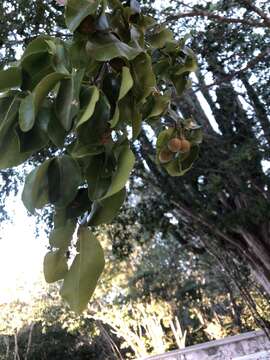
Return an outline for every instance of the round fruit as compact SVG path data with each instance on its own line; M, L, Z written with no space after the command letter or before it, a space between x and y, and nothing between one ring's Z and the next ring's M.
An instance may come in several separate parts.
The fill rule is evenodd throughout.
M159 159L160 163L167 163L172 160L173 156L173 154L170 150L166 149L163 149L159 154Z
M188 152L190 151L191 145L189 141L185 139L182 139L181 142L181 147L180 151L184 153Z
M168 143L168 149L173 152L178 152L180 151L182 147L182 143L181 139L177 138L172 138Z

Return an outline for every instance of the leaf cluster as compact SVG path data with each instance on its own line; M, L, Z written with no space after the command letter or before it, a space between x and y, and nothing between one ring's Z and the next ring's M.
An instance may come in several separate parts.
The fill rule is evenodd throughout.
M44 258L44 273L48 283L64 279L61 293L75 311L80 312L85 308L93 292L104 266L104 258L101 246L87 226L95 226L110 222L117 213L125 199L125 185L134 166L135 157L129 145L139 136L143 121L154 124L168 111L173 87L180 95L188 85L188 74L197 68L195 56L183 41L174 40L172 32L156 24L152 18L143 14L138 3L133 1L126 5L114 0L108 2L97 0L95 2L68 0L65 9L66 26L73 34L73 39L66 41L46 35L36 38L27 45L20 61L0 71L0 91L4 92L0 98L0 169L20 165L37 152L54 146L56 150L55 156L47 159L30 173L26 180L22 196L26 208L32 213L48 204L54 207L54 228L50 235L51 250ZM78 221L80 225L77 233L76 254L70 267L66 261ZM195 145L191 150L186 169L190 168L196 157L197 149ZM186 124L178 117L174 119L178 126L187 129ZM173 174L179 176L185 172Z

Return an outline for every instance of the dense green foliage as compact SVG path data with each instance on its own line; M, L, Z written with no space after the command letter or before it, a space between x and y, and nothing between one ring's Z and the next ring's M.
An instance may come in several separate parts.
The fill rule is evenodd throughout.
M23 203L31 214L48 204L54 206L54 228L50 236L51 251L45 256L44 265L45 279L50 283L64 278L61 293L73 310L79 313L86 307L104 267L103 251L92 232L83 227L109 223L117 213L125 198L125 185L136 160L129 146L130 141L135 141L140 133L143 121L153 124L166 112L175 122L174 126L160 134L157 146L157 161L173 176L180 176L190 169L198 154L198 145L202 139L200 127L192 119L183 121L179 115L170 108L170 98L174 87L180 96L188 84L188 74L197 68L195 56L182 40L174 41L172 32L156 24L152 18L142 14L138 3L134 1L128 6L117 1L76 2L68 0L65 7L65 18L68 29L74 33L73 40L65 41L48 35L40 36L29 43L24 51L20 61L0 71L0 91L4 92L0 100L1 111L0 146L1 151L0 168L4 169L23 163L39 150L50 148L51 143L56 147L57 153L37 167L27 176L22 196ZM76 246L78 253L68 269L67 254L77 222L79 222L78 239ZM172 141L178 141L180 145L173 150L168 144Z

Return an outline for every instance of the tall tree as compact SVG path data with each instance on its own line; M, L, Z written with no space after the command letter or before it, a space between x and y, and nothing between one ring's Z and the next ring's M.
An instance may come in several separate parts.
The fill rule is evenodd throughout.
M152 170L152 173L145 172L147 178L154 182L157 195L164 193L179 221L187 224L194 234L204 240L205 246L213 251L213 238L218 241L217 256L221 249L233 249L235 254L240 254L249 264L258 280L269 294L270 290L269 201L269 178L262 165L263 161L269 159L269 117L266 97L262 95L269 83L268 63L269 59L269 18L265 1L259 9L256 4L246 1L218 2L214 4L207 2L203 5L190 6L176 1L159 15L166 19L178 33L185 28L194 28L193 47L199 55L199 66L200 70L197 74L198 82L194 83L194 88L180 98L176 96L175 105L185 117L192 116L197 121L202 123L206 133L199 158L191 173L180 179L174 178L167 179L164 173L155 166L151 156L154 152L153 146L146 136L142 135L141 155ZM203 109L194 93L194 89L203 95L209 106L209 110ZM213 130L208 110L212 112L219 129L218 133ZM205 79L210 77L211 81L207 83Z

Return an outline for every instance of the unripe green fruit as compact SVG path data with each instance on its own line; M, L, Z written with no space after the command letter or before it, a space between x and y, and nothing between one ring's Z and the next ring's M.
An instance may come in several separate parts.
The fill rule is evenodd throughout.
M168 148L170 151L175 153L180 151L182 147L182 143L181 139L177 138L172 138L168 143Z
M160 163L165 164L163 163L167 163L172 160L173 156L173 154L170 150L166 149L163 149L159 154L159 159Z

